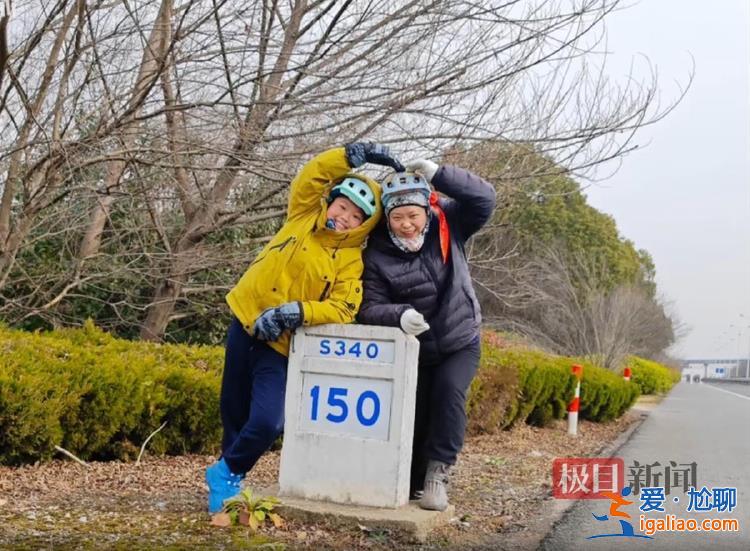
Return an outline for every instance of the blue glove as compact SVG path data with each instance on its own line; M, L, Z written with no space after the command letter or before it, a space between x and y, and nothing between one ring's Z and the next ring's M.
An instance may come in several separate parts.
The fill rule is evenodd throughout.
M303 311L299 302L290 302L275 308L268 308L262 312L255 322L254 329L254 337L261 340L268 341L277 341L284 330L292 330L302 325L303 319Z
M303 311L300 302L295 301L295 302L286 303L276 308L274 314L274 318L281 327L285 329L292 330L302 325L303 321Z
M347 159L351 167L355 168L367 163L377 164L390 167L399 172L405 171L404 167L398 160L391 156L389 147L384 145L370 142L358 142L345 145Z
M278 322L275 317L276 308L266 308L255 321L253 336L257 339L267 341L274 341L278 340L282 333L283 329Z

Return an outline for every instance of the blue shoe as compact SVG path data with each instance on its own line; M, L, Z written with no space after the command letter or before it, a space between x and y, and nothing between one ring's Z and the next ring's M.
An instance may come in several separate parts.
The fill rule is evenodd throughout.
M223 458L216 463L208 467L206 470L205 478L209 488L209 513L213 514L221 511L225 500L230 498L241 492L240 484L245 475L236 474L232 473Z

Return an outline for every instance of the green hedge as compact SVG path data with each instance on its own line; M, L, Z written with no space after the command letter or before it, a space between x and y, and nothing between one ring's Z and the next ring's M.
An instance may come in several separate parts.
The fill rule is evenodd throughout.
M583 376L581 384L581 396L579 414L579 418L597 422L605 422L619 417L631 407L640 394L638 387L624 380L622 376L611 371L594 365L584 360L569 359L583 365Z
M87 323L83 329L70 329L44 333L29 333L0 327L0 464L17 464L51 458L57 444L84 459L134 458L145 439L166 420L166 426L148 444L149 453L210 453L218 450L221 432L219 393L224 351L219 347L155 344L117 339ZM570 370L573 363L584 364L580 418L603 422L621 416L638 396L638 385L627 383L618 375L575 358L561 357L512 346L486 331L480 368L468 392L467 407L469 433L489 433L523 422L541 426L565 416L567 405L573 398L576 381ZM639 359L631 365L642 373L653 371L651 363Z
M572 364L581 364L584 368L580 400L580 418L595 421L607 421L621 416L635 401L639 394L638 386L623 381L622 376L577 358L564 357L518 348L499 349L492 345L496 340L491 332L485 332L483 341L482 360L477 376L471 384L467 400L468 428L471 434L494 432L521 421L542 427L554 419L564 418L568 403L573 399L576 381L571 369Z
M676 370L653 361L641 358L632 355L628 360L628 364L631 368L631 381L639 387L642 394L663 394L669 391L676 383L680 381L680 373Z
M133 458L143 441L166 420L166 425L148 444L149 453L214 452L220 440L221 428L218 399L223 351L216 347L165 345L116 339L87 323L83 329L57 331L49 333L28 333L0 328L0 464L16 464L48 458L54 453L54 446L59 445L84 459Z

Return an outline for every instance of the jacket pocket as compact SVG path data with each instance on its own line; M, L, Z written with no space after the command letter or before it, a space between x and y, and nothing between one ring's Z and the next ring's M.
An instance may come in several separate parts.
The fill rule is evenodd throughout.
M362 281L351 281L348 285L346 293L346 297L344 301L347 308L354 314L359 310L362 300Z
M318 300L322 302L326 300L330 292L331 282L327 281L325 284L324 288Z
M464 287L463 290L464 295L471 309L472 317L475 321L479 321L480 317L480 313L479 306L476 300L469 291L469 290Z

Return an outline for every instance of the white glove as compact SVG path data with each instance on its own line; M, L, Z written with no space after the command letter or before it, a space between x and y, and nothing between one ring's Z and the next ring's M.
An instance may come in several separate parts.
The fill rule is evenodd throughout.
M428 330L431 327L425 321L423 315L414 309L409 308L401 315L400 322L401 327L404 332L411 335L418 335Z
M406 168L407 171L420 173L428 182L430 182L439 168L438 164L432 161L424 159L418 159L407 163Z

